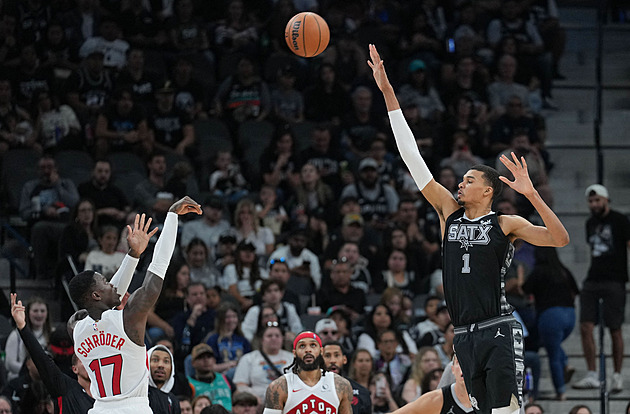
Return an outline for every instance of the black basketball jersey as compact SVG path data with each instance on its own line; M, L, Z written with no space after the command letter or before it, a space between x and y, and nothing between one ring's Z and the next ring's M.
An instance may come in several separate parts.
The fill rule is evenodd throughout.
M464 326L503 315L511 314L513 310L505 298L505 275L511 263L514 252L514 247L500 227L497 214L493 212L481 217L471 220L465 217L463 207L447 218L445 233L443 240L443 281L446 303L454 326Z
M443 399L442 410L441 408L440 414L464 414L473 412L472 407L468 408L463 405L456 397L453 388L456 384L451 384L441 388Z

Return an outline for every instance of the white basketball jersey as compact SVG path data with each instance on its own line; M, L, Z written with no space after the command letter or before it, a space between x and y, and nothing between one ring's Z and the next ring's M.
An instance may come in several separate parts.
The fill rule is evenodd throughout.
M124 330L123 319L123 311L117 310L108 310L102 313L101 320L95 321L88 316L76 324L73 335L75 352L83 364L91 380L90 389L93 397L100 401L115 401L130 397L144 397L148 399L148 383L149 373L146 346L140 346L131 341Z
M336 374L329 372L322 376L318 382L312 387L308 386L301 380L297 374L290 372L284 374L287 382L288 397L283 410L283 414L337 414L340 401L336 391L334 378Z

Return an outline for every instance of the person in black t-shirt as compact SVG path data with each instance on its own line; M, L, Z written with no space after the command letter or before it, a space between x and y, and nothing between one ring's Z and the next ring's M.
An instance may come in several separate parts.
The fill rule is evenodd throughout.
M355 320L364 312L364 308L366 304L366 300L364 292L357 288L352 287L351 283L352 269L350 263L346 260L333 260L330 274L331 286L323 286L317 294L317 304L324 312L332 306L339 305L345 305L351 314L351 318Z
M588 375L572 386L579 389L600 388L599 379L596 372L595 343L593 336L594 325L598 323L598 302L601 297L604 301L603 320L610 331L612 342L613 364L614 370L611 389L613 393L620 392L623 388L621 372L624 346L621 328L624 320L626 296L625 284L628 280L627 259L627 250L630 246L630 222L625 215L610 209L608 190L603 185L595 184L587 188L585 194L591 214L586 223L587 242L591 248L591 265L582 288L580 304L580 325L583 350L587 365Z
M154 144L157 149L163 151L174 151L180 155L184 155L191 147L195 141L195 136L193 124L189 114L180 109L176 108L174 104L175 90L170 81L166 81L162 86L155 91L155 109L150 115L148 119L149 127L153 134L154 138Z
M572 375L573 368L567 365L568 360L561 346L562 342L572 333L575 323L575 317L574 300L579 290L571 272L561 263L554 248L538 247L535 250L535 266L522 287L523 292L534 295L537 318L537 331L540 341L547 351L551 375L558 400L565 400L565 377Z
M355 381L342 374L344 367L347 363L347 357L344 353L343 348L339 342L334 341L324 342L323 349L323 357L327 371L335 373L342 376L348 380L352 388L352 396L351 405L353 414L372 414L372 404L369 390Z
M342 187L342 163L343 158L337 149L332 146L331 128L323 123L314 128L311 134L311 145L307 148L300 152L298 159L298 166L300 170L304 164L309 163L317 167L319 173L322 181L330 186L335 194L339 194ZM350 171L345 173L351 175Z
M522 404L522 388L524 376L523 341L522 327L511 314L513 310L505 298L504 277L513 256L515 239L521 239L534 245L561 247L569 243L568 233L558 218L542 199L529 178L525 158L518 159L513 152L511 159L504 155L500 160L514 176L513 182L499 174L495 169L482 165L473 166L464 176L455 199L450 191L434 180L417 147L415 139L403 115L394 91L387 77L383 63L374 45L370 45L371 66L376 83L384 96L394 136L401 155L423 195L435 209L439 217L443 243L443 283L446 302L455 330L454 346L460 362L473 407L480 412L499 414L517 414ZM526 197L536 209L545 225L537 226L517 215L499 215L491 210L492 203L501 193L503 183Z
M127 53L127 61L126 65L121 71L116 80L117 85L129 87L133 93L134 101L142 106L147 110L153 101L153 96L158 84L158 74L148 70L145 66L145 52L141 49L132 47Z
M97 157L103 157L110 152L121 152L132 151L139 155L146 155L150 153L152 146L148 130L145 112L141 106L135 104L131 89L125 87L117 90L114 95L114 103L101 112L97 118L95 131L96 147L95 151Z
M100 225L113 224L122 228L125 222L125 219L131 208L125 195L120 188L111 183L111 177L112 169L110 161L105 159L100 159L95 162L90 180L82 183L78 187L79 196L91 200L94 204L96 209L95 213L98 218Z

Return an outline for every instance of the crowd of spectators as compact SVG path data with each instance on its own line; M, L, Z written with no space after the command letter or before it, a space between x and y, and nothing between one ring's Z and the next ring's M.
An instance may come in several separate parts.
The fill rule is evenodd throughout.
M375 43L387 63L405 116L436 179L456 194L458 179L475 163L496 166L499 155L512 151L526 158L534 184L549 204L554 199L546 181L553 165L545 149L545 111L555 109L551 91L565 43L554 0L469 1L343 0L224 0L202 1L26 0L0 2L0 152L6 160L19 150L30 149L40 156L37 166L38 176L23 187L16 212L25 221L34 252L34 277L56 281L76 270L93 269L111 277L127 249L125 225L136 212L147 213L159 227L171 203L186 193L202 203L204 214L200 219L182 221L177 249L159 301L149 319L148 344L166 343L175 359L176 381L191 382L199 395L207 390L231 410L230 389L252 393L260 404L265 388L293 358L285 352L307 315L327 321L321 328L340 342L348 356L350 376L368 387L384 377L392 398L374 397L375 410L389 411L436 387L438 375L452 357L452 326L442 300L439 220L420 193L396 150L384 106L367 65L367 43ZM316 58L302 59L292 55L284 43L284 25L297 11L314 10L326 19L332 36L328 49ZM522 289L527 273L536 267L533 247L519 245L506 288L527 323L535 320L532 299ZM82 151L94 161L91 175L77 181L60 175L57 156L67 150ZM115 185L112 157L128 153L147 167L127 192ZM507 190L498 210L530 217L533 210L525 199ZM8 379L18 376L24 357L15 336L7 343ZM229 146L218 148L203 147L209 123L223 126ZM49 323L29 313L29 324L43 345L50 334Z

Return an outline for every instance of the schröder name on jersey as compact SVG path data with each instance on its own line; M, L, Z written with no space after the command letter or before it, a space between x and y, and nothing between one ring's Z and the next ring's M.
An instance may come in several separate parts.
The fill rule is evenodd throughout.
M337 408L332 405L328 402L323 400L316 396L312 395L291 409L286 412L286 414L337 414Z
M121 348L125 343L125 339L118 336L110 333L106 333L103 331L99 331L99 332L85 338L76 349L77 352L84 357L87 357L90 352L94 349L100 346L109 346L122 351Z
M448 241L459 241L466 240L472 245L487 245L490 241L489 232L492 228L492 225L489 225L474 223L468 224L451 224L448 229Z

